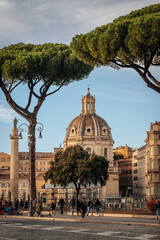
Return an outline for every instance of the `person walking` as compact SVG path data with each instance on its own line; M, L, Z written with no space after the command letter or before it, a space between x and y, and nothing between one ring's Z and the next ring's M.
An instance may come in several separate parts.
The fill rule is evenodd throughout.
M36 209L35 211L37 203L37 199L34 199L33 204L33 210L35 215Z
M73 197L72 198L70 201L70 210L72 214L73 215L74 215L75 201Z
M77 200L76 208L77 210L77 216L79 216L80 209L81 205L81 201L79 197Z
M160 198L158 199L157 197L156 200L156 219L158 224L159 222L159 218L160 210Z
M15 204L14 205L18 216L20 214L19 211L19 201L18 198L15 202Z
M85 199L86 198L82 198L81 207L81 217L84 218L85 218L85 214L87 209L87 205Z
M23 213L24 203L23 199L21 199L20 204L20 213L22 216Z
M55 210L56 208L56 204L55 200L52 200L51 205L52 214L56 214Z
M58 205L59 205L61 210L61 214L63 214L63 209L65 204L66 206L66 204L63 198L61 196L61 198L58 203Z
M38 216L40 216L42 207L41 206L41 202L39 200L38 203L36 205L35 209Z
M87 217L88 215L91 210L92 217L93 215L93 203L89 198L87 204L87 211L88 209L87 213Z
M99 200L97 198L95 204L95 205L97 216L100 216L100 210L101 204Z

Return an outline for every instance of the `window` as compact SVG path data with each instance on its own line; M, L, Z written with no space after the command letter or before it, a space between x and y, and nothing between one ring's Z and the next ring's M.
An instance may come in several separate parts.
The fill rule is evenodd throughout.
M5 158L3 158L2 157L1 162L5 162Z
M133 172L134 174L138 174L136 173L139 171L135 170Z
M86 150L90 155L91 153L91 148L86 148Z
M87 109L89 112L90 108L90 103L88 101L87 105Z
M158 139L160 139L160 133L158 136Z
M1 184L2 188L6 187L6 185L7 184L3 183Z
M90 132L91 131L89 127L87 130L87 132Z
M134 181L138 181L138 177L134 177Z
M10 162L10 158L9 159L8 157L7 162Z
M91 104L91 110L93 110L93 101Z
M153 181L153 175L151 173L150 178L150 180Z
M104 157L107 158L107 148L104 148Z
M136 167L137 165L137 163L134 163L133 166Z
M150 146L150 155L153 156L154 154L154 146Z

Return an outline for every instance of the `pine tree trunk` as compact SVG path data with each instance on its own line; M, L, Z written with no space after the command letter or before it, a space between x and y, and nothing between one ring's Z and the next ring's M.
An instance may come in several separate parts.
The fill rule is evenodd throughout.
M36 199L36 185L35 168L35 160L36 158L35 153L36 155L35 142L36 142L35 135L36 124L36 120L34 120L30 123L29 128L29 149L30 171L30 197L32 201L35 199Z

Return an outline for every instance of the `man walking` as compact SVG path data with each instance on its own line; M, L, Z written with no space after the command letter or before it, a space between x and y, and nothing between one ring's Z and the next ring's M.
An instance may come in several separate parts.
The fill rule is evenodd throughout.
M81 217L84 218L85 216L86 211L87 209L87 205L85 199L86 198L82 198L81 207Z
M73 215L74 215L75 201L73 197L72 198L70 201L70 210L72 214Z
M93 217L93 202L89 199L88 198L87 206L88 212L87 213L87 217L89 213L90 212L90 210Z
M63 214L63 209L65 204L66 204L63 198L61 196L61 199L59 201L58 205L59 205L61 210L61 214Z

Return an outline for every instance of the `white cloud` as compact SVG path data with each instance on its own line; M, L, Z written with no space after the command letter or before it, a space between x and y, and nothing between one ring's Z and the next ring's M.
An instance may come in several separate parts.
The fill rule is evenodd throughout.
M121 1L117 0L69 0L34 0L36 1L28 0L0 0L0 29L3 33L1 37L1 47L11 44L21 42L27 43L29 42L33 43L58 42L69 43L75 34L85 33L92 30L96 27L108 23L118 16L126 14L133 10L141 8L151 4L154 4L160 2L157 0L130 0L132 1L124 0Z
M14 115L15 117L15 112L11 109L5 107L4 104L0 103L0 122L9 122L13 121Z

